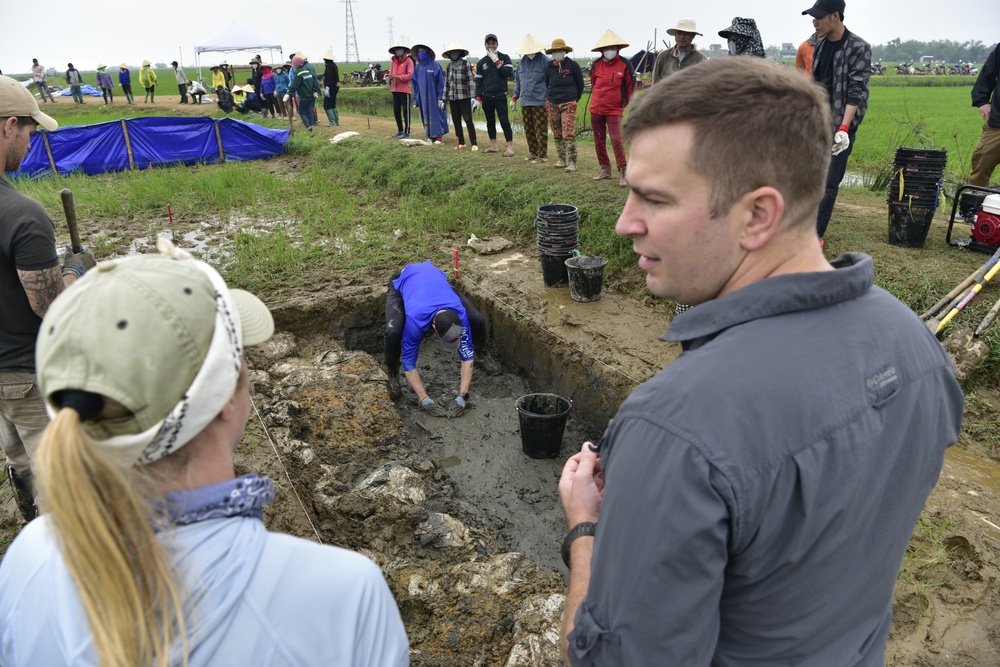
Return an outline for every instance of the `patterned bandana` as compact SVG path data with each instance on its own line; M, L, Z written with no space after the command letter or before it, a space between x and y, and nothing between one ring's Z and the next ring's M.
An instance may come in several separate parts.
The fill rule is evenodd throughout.
M167 495L166 500L167 507L171 520L177 525L187 525L210 519L242 516L263 519L262 507L273 500L275 496L270 478L252 474L248 474L238 478L199 488L173 492Z

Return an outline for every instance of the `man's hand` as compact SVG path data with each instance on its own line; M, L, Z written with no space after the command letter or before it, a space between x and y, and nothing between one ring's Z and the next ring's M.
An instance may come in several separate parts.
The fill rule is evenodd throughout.
M984 120L988 120L991 112L991 108L992 108L990 103L987 103L979 107L979 110L983 119Z
M591 442L585 442L580 452L572 456L564 466L558 486L559 493L566 513L568 527L571 528L582 522L597 522L603 498L604 485L600 467L599 452L593 450Z
M471 105L472 111L475 111L480 107L481 103L481 98L475 98L474 100L473 98Z
M78 278L83 276L86 271L96 266L96 260L90 251L85 246L81 247L80 253L74 253L71 246L67 245L64 251L61 268L63 276L71 274Z
M846 150L850 145L850 139L849 134L845 131L838 131L835 135L832 150L832 155L838 155Z
M497 50L487 50L487 54L497 67L501 66L500 65L500 61Z
M443 408L433 401L431 397L427 396L421 400L420 404L423 411L432 416L441 417L447 416Z

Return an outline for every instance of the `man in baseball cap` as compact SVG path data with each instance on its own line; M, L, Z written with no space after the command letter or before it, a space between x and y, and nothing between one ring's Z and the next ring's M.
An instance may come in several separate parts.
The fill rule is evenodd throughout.
M60 266L52 220L40 204L22 193L0 175L0 284L5 286L0 297L0 399L0 446L6 458L6 475L11 484L19 510L27 522L36 516L34 477L32 473L32 457L48 420L35 379L35 345L42 318L55 298L96 262L85 248L78 254L67 248ZM49 131L57 130L58 122L40 110L32 94L16 80L0 75L0 154L4 172L16 171L22 164L38 125Z

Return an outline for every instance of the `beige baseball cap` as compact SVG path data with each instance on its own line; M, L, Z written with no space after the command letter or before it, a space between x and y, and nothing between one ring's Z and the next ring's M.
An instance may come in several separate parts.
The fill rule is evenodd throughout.
M0 117L30 117L47 131L55 131L58 127L58 122L46 114L41 112L35 99L31 92L14 79L0 74Z

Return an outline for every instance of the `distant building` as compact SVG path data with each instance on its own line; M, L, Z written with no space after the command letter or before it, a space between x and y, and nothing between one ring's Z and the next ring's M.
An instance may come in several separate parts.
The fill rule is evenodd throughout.
M780 58L795 58L797 51L797 46L792 43L786 43L782 43L780 53Z

